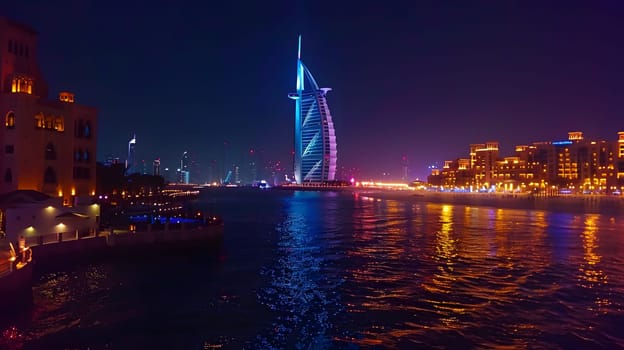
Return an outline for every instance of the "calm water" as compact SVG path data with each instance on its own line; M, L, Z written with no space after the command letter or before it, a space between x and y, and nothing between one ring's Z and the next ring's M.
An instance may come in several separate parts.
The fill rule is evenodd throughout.
M139 258L77 265L40 276L33 290L33 309L1 325L4 329L13 324L19 334L18 341L3 343L17 349L178 349L247 348L251 349L398 348L542 348L591 349L624 347L624 217L487 208L380 200L352 193L259 191L230 189L207 193L192 206L221 214L226 222L224 243L218 249L200 254Z

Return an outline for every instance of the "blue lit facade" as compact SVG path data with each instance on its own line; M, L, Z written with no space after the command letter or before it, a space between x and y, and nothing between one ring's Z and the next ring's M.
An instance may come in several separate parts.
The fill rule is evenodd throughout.
M326 95L330 88L320 88L310 72L301 60L301 36L299 38L297 69L296 92L288 94L289 98L294 99L296 103L295 122L294 176L297 183L335 181L337 155L337 145L333 121L326 100Z

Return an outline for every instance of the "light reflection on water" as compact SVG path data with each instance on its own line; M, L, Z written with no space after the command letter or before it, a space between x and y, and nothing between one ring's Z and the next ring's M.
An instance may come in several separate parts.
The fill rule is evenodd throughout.
M276 260L271 266L262 270L263 275L267 276L269 285L258 293L258 300L276 314L267 334L259 334L258 339L259 346L263 348L279 347L283 344L289 344L296 349L328 347L332 342L328 333L330 316L339 310L335 292L341 281L332 280L321 270L325 262L324 254L319 235L335 234L335 228L330 217L334 216L335 207L328 206L321 208L321 203L310 204L307 198L311 193L299 192L290 200L285 202L285 217L276 228L279 235ZM319 219L325 215L328 219L322 226ZM328 204L335 203L328 200Z
M352 193L268 191L211 196L210 205L223 214L226 224L224 252L216 268L200 259L189 265L172 264L171 271L180 275L172 287L163 287L153 263L134 266L106 263L45 275L34 289L35 303L31 317L19 327L27 339L37 340L63 337L63 344L106 346L113 349L131 346L154 347L186 341L188 348L211 347L240 348L292 348L301 349L378 347L401 348L495 348L624 348L624 217L481 207L377 199ZM149 323L147 330L138 331L131 325ZM136 274L156 276L136 283ZM102 341L90 340L93 335L104 336ZM73 343L68 337L78 337L81 341ZM159 293L167 297L150 297Z

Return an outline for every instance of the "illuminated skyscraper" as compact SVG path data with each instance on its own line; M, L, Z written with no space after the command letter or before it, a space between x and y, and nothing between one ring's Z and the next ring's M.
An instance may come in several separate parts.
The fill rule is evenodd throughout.
M130 174L134 172L138 172L138 170L136 166L135 151L136 141L136 134L134 134L132 138L128 143L128 151L126 163L126 174Z
M180 160L179 177L178 183L182 183L187 184L190 182L189 158L190 156L188 151L185 151L182 156Z
M295 122L294 176L297 183L331 181L335 180L337 156L337 145L333 121L326 100L326 95L330 88L319 88L313 76L301 60L301 37L299 35L297 67L296 92L288 94L289 98L294 99L296 103Z

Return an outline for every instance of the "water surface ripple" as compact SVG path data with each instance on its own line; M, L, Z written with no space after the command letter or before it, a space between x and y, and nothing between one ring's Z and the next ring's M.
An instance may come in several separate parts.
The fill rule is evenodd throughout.
M106 262L73 267L41 276L33 291L34 309L13 322L23 335L20 348L36 348L44 343L75 348L246 348L252 349L393 348L486 348L601 349L624 348L624 216L491 208L378 199L355 193L224 190L208 192L193 206L222 214L226 223L225 239L218 251L201 256Z

